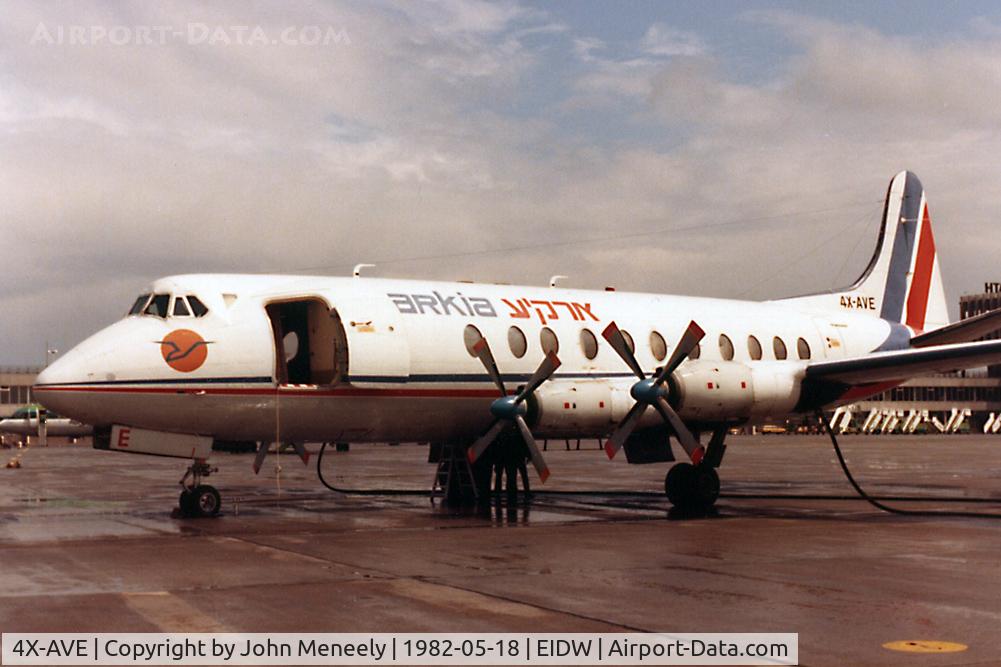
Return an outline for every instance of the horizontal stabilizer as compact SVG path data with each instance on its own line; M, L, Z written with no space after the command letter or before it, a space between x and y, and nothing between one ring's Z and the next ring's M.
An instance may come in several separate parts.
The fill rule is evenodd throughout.
M974 341L984 336L1001 330L1001 308L999 308L946 326L914 337L910 340L913 347L922 348L931 346Z
M839 382L852 385L902 380L935 372L946 372L1001 363L1001 340L944 345L899 351L879 352L860 357L810 364L806 370L806 379Z

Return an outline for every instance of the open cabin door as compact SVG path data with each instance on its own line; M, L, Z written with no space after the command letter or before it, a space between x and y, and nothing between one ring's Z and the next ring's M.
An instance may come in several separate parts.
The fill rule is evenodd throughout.
M344 380L348 373L348 359L347 340L342 322L336 310L331 310L324 301L318 298L305 298L268 304L266 310L272 327L275 349L275 380L280 385L296 384L303 385L334 385Z

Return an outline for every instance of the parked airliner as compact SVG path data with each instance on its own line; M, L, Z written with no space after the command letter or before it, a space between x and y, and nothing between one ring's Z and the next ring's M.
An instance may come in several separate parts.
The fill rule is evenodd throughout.
M9 417L0 420L0 434L11 434L27 436L39 435L39 437L48 436L77 438L92 434L92 426L48 412L43 408L37 405L28 405L18 409Z
M429 442L454 444L479 466L484 453L524 446L543 482L550 472L534 438L605 438L609 458L623 447L630 462L671 461L670 437L678 441L688 460L671 467L664 484L671 502L684 507L707 507L716 501L727 428L837 406L880 392L916 375L1001 362L1001 341L969 342L1000 326L999 311L950 325L929 211L921 182L910 172L900 172L890 182L875 254L860 278L850 287L825 293L764 302L548 287L286 275L182 275L158 279L137 300L124 318L82 342L40 374L34 391L44 405L95 427L95 446L110 450L182 457L194 460L182 484L181 506L186 514L215 514L221 505L218 491L202 483L213 441L252 441L273 442Z

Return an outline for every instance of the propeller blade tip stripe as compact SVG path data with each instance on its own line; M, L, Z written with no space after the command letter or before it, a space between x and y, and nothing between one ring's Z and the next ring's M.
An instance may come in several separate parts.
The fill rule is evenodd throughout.
M548 468L546 468L539 472L539 477L541 482L544 484L551 474Z
M703 446L699 446L694 450L692 451L691 458L693 465L699 465L703 459L705 455L705 449Z
M610 460L614 458L617 452L617 448L610 442L606 442L604 448L607 456Z
M602 335L604 338L609 339L610 336L614 336L614 334L618 329L617 325L613 322L612 322L603 330Z
M705 332L694 320L691 321L688 329L694 334L700 338L704 337Z

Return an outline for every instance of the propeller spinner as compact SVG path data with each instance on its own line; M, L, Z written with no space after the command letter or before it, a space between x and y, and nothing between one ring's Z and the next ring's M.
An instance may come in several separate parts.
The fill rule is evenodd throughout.
M666 382L669 377L701 340L706 333L692 320L668 361L656 374L648 378L640 366L622 333L613 321L603 332L603 336L639 379L631 388L630 393L636 402L605 443L605 452L612 459L636 427L648 407L654 407L673 431L693 463L697 465L704 458L705 451L668 401Z
M500 397L494 400L490 407L491 414L495 417L495 421L487 432L473 443L468 450L468 458L471 463L475 462L503 431L513 425L517 427L529 452L531 460L542 482L546 481L550 474L548 467L524 419L527 409L525 401L532 395L537 388L550 378L561 363L555 353L550 351L524 387L514 397L508 394L489 346L486 339L481 337L471 349L484 366L488 374L500 392Z

